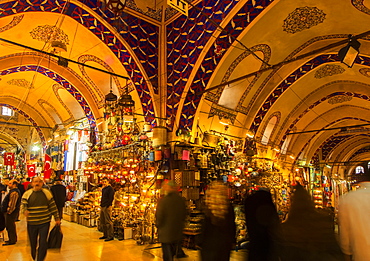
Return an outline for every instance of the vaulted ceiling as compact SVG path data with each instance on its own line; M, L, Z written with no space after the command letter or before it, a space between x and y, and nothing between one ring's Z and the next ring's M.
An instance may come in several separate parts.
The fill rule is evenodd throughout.
M311 0L205 0L189 2L189 15L185 16L167 6L164 0L128 0L122 13L117 18L100 0L20 0L14 1L2 0L0 4L0 104L16 111L18 119L2 119L0 127L0 143L18 143L24 147L29 140L16 129L20 127L9 123L31 125L45 145L51 136L54 125L64 125L85 117L91 128L101 128L105 95L109 92L111 76L100 70L114 72L112 87L115 94L123 94L127 87L136 102L136 111L140 120L150 122L153 126L165 124L171 131L180 128L195 131L224 130L218 119L230 120L229 134L244 137L247 131L254 132L258 142L269 132L268 144L277 148L287 145L287 154L310 161L342 162L353 160L369 160L370 137L366 127L370 122L370 47L369 42L370 2L365 0ZM337 52L346 45L349 35L359 36L360 53L352 69L341 63ZM58 56L70 59L67 67L58 64ZM55 47L53 42L64 43L66 51ZM165 123L159 122L157 117L168 118ZM347 127L361 125L356 128Z

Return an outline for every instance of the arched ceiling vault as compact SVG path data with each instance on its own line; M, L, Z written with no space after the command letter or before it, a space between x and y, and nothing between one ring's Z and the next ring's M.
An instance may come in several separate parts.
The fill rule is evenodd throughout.
M190 1L189 16L184 16L166 5L165 1L145 0L127 0L125 8L118 18L106 7L103 0L70 0L66 1L38 0L3 0L0 4L0 103L13 107L35 125L50 127L86 117L92 129L97 127L95 122L103 116L104 97L110 90L110 75L70 62L67 67L59 66L56 58L1 40L6 39L47 53L51 52L74 61L127 77L129 82L119 77L113 77L113 93L122 94L127 82L136 104L136 111L154 126L161 123L154 117L164 117L168 119L167 128L172 131L181 128L192 130L196 134L198 125L204 131L214 130L222 132L224 128L219 119L230 120L229 134L243 137L247 131L255 132L258 143L267 129L273 129L268 144L280 148L291 132L305 132L292 135L287 153L296 157L310 160L318 157L317 150L337 161L348 160L367 143L366 126L357 127L358 131L343 134L341 128L369 123L370 81L370 36L365 34L360 37L360 54L352 69L341 63L338 57L338 51L345 46L348 35L359 35L367 31L370 20L370 7L368 2L363 0L313 0L308 2L304 0L220 0ZM62 42L66 47L66 51L54 50L51 46L52 40ZM43 129L37 132L45 140L49 138L51 131ZM269 127L271 117L276 117L276 126ZM335 128L329 131L314 131L328 128Z

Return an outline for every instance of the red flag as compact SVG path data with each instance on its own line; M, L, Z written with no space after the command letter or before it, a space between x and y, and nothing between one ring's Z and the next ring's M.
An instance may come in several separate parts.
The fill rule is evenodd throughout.
M34 164L30 164L32 165L27 165L28 177L32 177L35 176L36 172L36 165Z
M47 154L45 154L44 163L44 179L50 179L51 173L51 157Z
M14 165L14 153L8 152L6 153L4 153L4 165Z

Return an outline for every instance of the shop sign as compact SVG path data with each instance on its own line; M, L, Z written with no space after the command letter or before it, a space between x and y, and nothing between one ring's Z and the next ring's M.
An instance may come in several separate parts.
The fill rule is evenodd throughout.
M177 10L181 13L187 16L188 16L188 3L184 0L167 0L167 4Z

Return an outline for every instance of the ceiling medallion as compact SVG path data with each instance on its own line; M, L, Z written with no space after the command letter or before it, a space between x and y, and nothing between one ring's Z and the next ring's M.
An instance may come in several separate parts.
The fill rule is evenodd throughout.
M68 35L64 33L61 29L56 26L48 25L41 25L43 26L38 26L31 31L30 34L33 39L45 42L46 43L53 44L58 43L58 46L64 46L69 45L69 42Z
M32 89L35 87L32 84L32 83L25 79L12 79L7 82L10 85L14 85L20 87L22 87L28 89Z
M333 105L336 104L350 101L352 100L352 96L342 95L337 95L333 97L332 96L329 100L328 98L328 103Z
M288 16L284 21L283 30L289 33L293 34L310 28L323 22L326 14L321 10L316 7L309 7L305 7L297 8L291 13Z
M326 65L318 69L315 73L314 77L318 79L339 74L342 74L346 70L339 65Z

